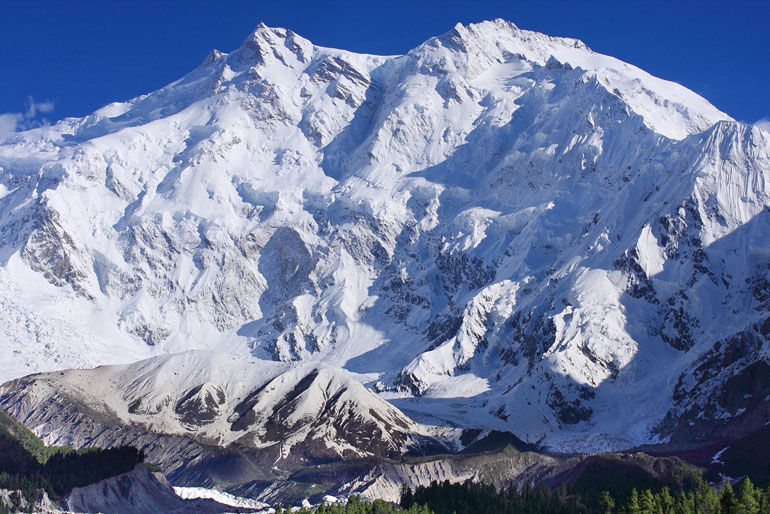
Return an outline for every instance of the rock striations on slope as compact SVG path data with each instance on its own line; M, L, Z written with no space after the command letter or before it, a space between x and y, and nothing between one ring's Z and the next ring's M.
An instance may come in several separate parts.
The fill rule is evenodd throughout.
M11 381L2 386L3 403L28 426L40 433L48 444L107 447L126 443L143 449L149 461L161 467L175 484L212 487L218 483L236 483L281 478L283 471L340 460L369 458L400 459L403 455L455 450L456 430L419 425L342 370L318 365L287 366L281 363L240 358L203 351L189 351L124 365L105 366L90 370L75 370L34 375Z
M770 410L770 281L770 134L730 119L697 94L591 50L578 40L545 36L497 20L455 28L398 57L369 56L319 47L288 30L261 25L231 54L214 51L196 70L158 91L47 127L6 136L0 143L0 352L5 380L40 371L121 363L118 367L31 376L4 385L0 404L51 440L91 442L114 430L135 434L134 425L168 436L175 460L234 443L273 448L274 458L335 458L352 453L393 457L421 444L439 444L425 425L504 430L554 449L596 451L665 441L684 448L718 437L738 437L760 426Z

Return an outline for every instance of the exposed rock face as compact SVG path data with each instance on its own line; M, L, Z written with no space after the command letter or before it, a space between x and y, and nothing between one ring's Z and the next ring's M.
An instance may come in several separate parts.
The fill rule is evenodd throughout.
M390 462L352 461L333 465L309 467L268 485L259 481L233 488L233 492L240 495L257 497L266 502L295 501L309 490L325 489L324 494L339 496L358 494L371 499L380 498L398 502L403 486L414 488L444 481L462 483L471 480L495 485L499 490L522 487L526 484L544 484L555 489L563 485L596 480L609 476L629 477L674 487L687 477L703 471L677 457L655 457L639 452L588 455L564 454L546 455L522 444L509 434L495 433L476 433L479 437L476 443L458 454ZM328 484L337 484L331 489Z
M57 514L61 512L60 507L50 500L47 493L43 492L41 497L37 502L33 503L28 502L21 490L12 490L0 489L0 505L6 509L6 512L33 512L43 514Z
M369 390L344 371L327 367L289 367L281 364L202 352L187 352L127 365L35 375L12 381L0 387L0 405L42 436L48 444L107 447L129 444L144 450L148 461L161 466L176 485L214 486L218 483L236 484L257 479L274 479L285 470L293 470L309 464L359 458L401 458L407 454L454 450L454 431L445 429L438 431L419 425Z
M196 446L261 441L284 459L279 441L291 431L322 435L323 444L293 443L289 455L344 456L371 430L377 435L373 453L394 456L406 442L401 415L382 406L355 429L334 423L346 417L348 396L371 398L322 371L345 369L350 379L368 385L412 418L451 426L506 430L557 449L595 451L670 440L680 445L697 444L713 432L736 436L754 428L766 410L770 255L770 134L733 120L690 91L591 50L577 40L544 36L499 20L455 28L397 57L368 56L318 47L290 31L260 26L231 54L215 53L187 76L155 92L47 128L6 136L0 143L0 310L8 328L0 329L4 379L35 371L123 363L185 350L209 350L268 361L271 381L297 401L267 400L253 389L231 390L243 377L152 388L153 394L136 395L145 385L128 378L115 384L109 404L97 414L173 420L154 429L178 437L191 431ZM81 398L65 398L51 374L45 403L5 389L18 411L39 431L48 417L35 410L73 400L79 413ZM47 430L76 441L84 433L65 415ZM290 414L311 397L329 408L296 420ZM253 421L263 431L256 440L249 431ZM257 416L272 411L279 426ZM190 439L173 439L180 453Z
M184 499L177 495L162 473L151 473L144 464L139 464L133 471L107 479L85 487L74 489L63 502L63 507L67 512L86 513L142 514L217 514L227 512L250 512L265 511L262 509L236 508L222 504L210 499Z
M92 485L74 489L63 502L66 510L76 512L109 512L119 514L130 514L168 512L193 512L192 505L185 509L185 501L176 495L162 474L151 473L144 464L138 464L134 471L104 480Z

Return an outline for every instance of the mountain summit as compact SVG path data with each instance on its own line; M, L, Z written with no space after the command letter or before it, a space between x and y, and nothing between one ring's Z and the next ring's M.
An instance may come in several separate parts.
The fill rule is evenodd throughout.
M546 36L497 20L453 28L401 56L372 56L319 47L288 30L260 25L230 54L215 51L194 71L157 91L46 127L6 136L0 143L0 290L2 379L14 379L33 372L121 363L124 367L41 375L5 384L0 403L20 418L51 428L62 442L84 440L53 408L110 412L110 423L142 423L156 432L183 433L190 420L208 421L193 431L201 444L232 444L239 419L253 448L265 447L267 421L246 416L255 405L269 405L302 430L324 426L323 454L344 452L368 430L382 435L371 450L388 456L426 444L453 445L453 428L510 431L528 442L568 451L613 449L663 442L680 447L747 433L762 424L770 408L770 281L770 134L734 121L688 89L591 50L578 40ZM229 374L205 352L234 356L252 365L259 382L243 370ZM293 397L324 399L331 411L276 398L258 388L268 384ZM360 431L340 429L361 404ZM170 370L185 377L184 388L158 374ZM102 400L89 394L82 381L110 393ZM114 379L136 371L142 382ZM170 354L190 351L195 358L171 359Z

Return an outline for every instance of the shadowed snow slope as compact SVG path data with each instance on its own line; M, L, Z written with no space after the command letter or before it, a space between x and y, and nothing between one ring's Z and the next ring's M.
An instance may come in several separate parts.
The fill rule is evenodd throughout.
M256 445L277 443L275 457L300 450L289 433L318 435L323 444L295 454L361 452L360 437L334 425L344 409L363 415L364 430L378 434L375 454L403 451L415 423L359 385L363 383L420 423L505 430L554 448L592 451L658 441L687 445L716 436L739 435L755 427L769 407L770 261L770 134L730 119L693 92L587 48L581 41L537 34L497 20L455 28L401 56L371 56L318 47L288 30L261 25L231 54L214 51L196 70L158 91L44 128L5 136L0 145L0 298L3 380L41 371L143 361L130 367L47 375L5 386L4 405L28 419L46 418L22 406L46 409L39 399L71 394L121 420L219 445L241 438ZM220 363L209 364L206 350L245 368L218 376ZM64 437L71 425L63 418L35 429ZM260 417L266 411L282 415L280 427ZM185 362L178 379L162 368ZM338 393L331 412L315 412ZM35 402L8 389L24 386Z

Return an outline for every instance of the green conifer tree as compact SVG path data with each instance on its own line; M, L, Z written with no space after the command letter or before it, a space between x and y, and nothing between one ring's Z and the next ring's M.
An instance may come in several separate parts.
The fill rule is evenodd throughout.
M739 514L739 505L733 489L729 481L722 490L720 498L720 510L721 514Z
M629 498L627 502L626 511L627 514L640 514L640 510L639 497L636 489L634 487L630 494Z
M660 514L674 514L674 499L671 495L668 487L664 487L656 496L656 505L657 509Z
M600 509L603 514L612 514L613 510L615 507L615 502L613 498L608 491L603 491L600 496L599 501Z
M762 491L760 498L760 514L770 514L770 485L769 483L764 491Z
M741 484L738 495L738 501L742 510L746 514L759 514L761 498L761 491L757 490L751 480L747 477Z
M655 498L651 490L647 489L640 494L639 499L639 510L640 514L656 514L656 505Z

